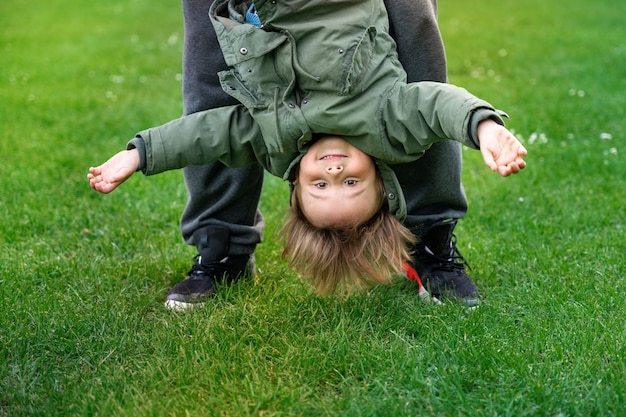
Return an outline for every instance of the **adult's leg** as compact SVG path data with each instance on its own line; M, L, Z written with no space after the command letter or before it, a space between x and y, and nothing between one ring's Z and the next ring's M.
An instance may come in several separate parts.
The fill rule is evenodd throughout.
M437 297L461 298L468 305L476 304L478 300L476 288L465 271L465 263L458 252L453 231L457 221L466 214L468 205L461 181L461 144L451 141L435 143L419 160L409 164L397 165L393 168L403 189L407 204L407 217L404 224L422 239L416 247L412 263L431 294ZM397 43L399 58L407 73L409 82L426 81L447 82L447 73L445 52L437 21L437 0L385 0L390 19L392 34Z
M171 289L166 298L166 305L175 309L190 307L214 293L219 283L232 281L254 270L253 255L256 246L261 240L264 223L262 215L257 209L261 191L264 171L259 165L233 169L218 162L203 166L192 166L182 169L188 194L188 201L181 219L181 230L185 241L198 249L199 256L186 279ZM216 73L226 68L208 13L213 0L182 0L185 31L183 58L183 93L184 115L208 109L234 104L235 100L223 92Z

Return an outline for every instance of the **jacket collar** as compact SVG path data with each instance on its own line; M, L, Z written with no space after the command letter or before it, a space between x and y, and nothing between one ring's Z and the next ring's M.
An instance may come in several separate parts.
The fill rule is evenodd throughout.
M406 218L407 210L405 198L395 172L387 164L376 159L376 163L381 173L386 194L386 197L390 211L398 220L402 221Z

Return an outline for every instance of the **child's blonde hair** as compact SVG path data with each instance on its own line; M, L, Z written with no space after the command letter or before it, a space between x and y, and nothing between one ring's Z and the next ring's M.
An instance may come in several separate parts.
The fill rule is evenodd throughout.
M390 213L386 206L384 188L379 176L380 207L373 217L363 224L320 228L315 226L308 221L301 209L297 184L291 195L291 210L280 233L284 246L282 257L289 257L289 266L310 282L319 295L328 295L338 290L345 296L355 289L363 289L375 284L385 284L391 282L393 278L401 274L403 261L411 259L408 244L417 242L415 236Z

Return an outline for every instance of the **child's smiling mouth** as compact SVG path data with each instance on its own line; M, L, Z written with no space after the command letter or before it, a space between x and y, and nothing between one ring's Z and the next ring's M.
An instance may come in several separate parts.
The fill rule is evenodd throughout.
M325 155L322 157L318 159L322 160L333 160L347 158L347 156L346 155L338 154L331 154L327 155Z

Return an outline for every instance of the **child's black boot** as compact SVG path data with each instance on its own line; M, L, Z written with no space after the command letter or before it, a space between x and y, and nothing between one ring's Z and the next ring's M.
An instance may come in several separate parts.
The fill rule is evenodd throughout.
M431 296L441 300L449 299L459 301L469 307L479 305L480 299L476 287L466 272L467 263L456 247L456 237L453 232L457 220L435 222L425 227L419 241L413 248L411 265L415 268L425 288L430 292Z
M196 245L199 253L186 279L174 286L168 293L166 297L165 305L172 310L179 311L194 307L203 306L206 299L215 295L219 285L232 283L243 277L254 275L254 262L253 255L228 255L229 243L229 230L221 226L210 226L196 232L195 236L199 236Z

